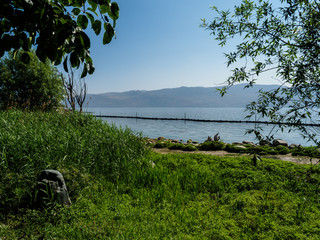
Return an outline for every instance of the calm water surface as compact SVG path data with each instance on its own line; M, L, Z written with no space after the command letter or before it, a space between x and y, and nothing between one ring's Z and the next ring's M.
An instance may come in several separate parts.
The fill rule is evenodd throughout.
M131 119L118 118L102 118L102 119L119 127L128 127L137 132L142 132L144 137L157 138L161 136L172 139L176 139L186 141L189 139L196 141L202 142L206 140L208 136L214 136L218 131L221 138L221 140L228 143L237 142L242 142L243 140L257 142L256 137L252 134L246 134L246 130L255 128L255 124L221 123L196 122L180 121L154 120ZM135 116L148 117L175 118L188 118L212 120L245 120L246 113L243 108L88 108L88 111L94 114L99 115ZM298 132L279 131L275 134L275 138L286 140L290 144L292 143L307 146L312 144L304 140ZM263 134L267 136L274 127L274 125L261 125L263 128Z

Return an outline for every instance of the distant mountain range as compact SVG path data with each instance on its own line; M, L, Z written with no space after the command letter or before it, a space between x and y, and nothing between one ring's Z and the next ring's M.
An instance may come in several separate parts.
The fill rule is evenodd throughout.
M230 88L222 98L217 89L223 87L184 87L163 89L159 90L145 91L141 90L121 92L113 92L98 94L88 94L87 99L90 99L89 103L89 107L214 107L218 108L233 107L244 107L249 103L257 98L259 89L267 91L274 89L279 86L275 85L255 85L251 88L244 88L245 84L239 84Z

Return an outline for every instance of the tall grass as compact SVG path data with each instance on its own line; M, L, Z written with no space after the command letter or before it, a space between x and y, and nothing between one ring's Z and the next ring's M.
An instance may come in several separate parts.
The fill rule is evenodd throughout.
M147 154L143 141L128 129L118 129L103 123L89 116L49 113L1 112L0 134L1 158L0 187L1 213L6 214L0 216L0 239L166 239L310 239L320 239L320 168L316 165L302 165L271 159L264 159L254 165L250 157L221 157L198 154L173 154L163 155L152 153ZM27 205L32 185L38 172L44 168L56 168L64 174L73 202L72 207L64 208L54 206L41 211L30 208L18 209ZM16 212L7 210L16 208Z
M135 135L130 129L120 129L102 122L89 115L74 114L50 112L52 113L12 111L4 111L0 113L0 212L16 209L23 205L27 205L31 203L32 191L37 176L42 169L57 169L65 172L71 177L78 172L104 178L112 182L123 181L130 181L133 169L138 168L141 164L141 159L146 150L142 139L139 135Z

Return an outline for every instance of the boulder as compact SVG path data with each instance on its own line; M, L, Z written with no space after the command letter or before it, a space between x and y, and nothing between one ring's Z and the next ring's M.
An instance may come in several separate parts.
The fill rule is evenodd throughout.
M291 149L297 148L301 145L294 144L290 144L289 147Z
M288 143L286 141L279 139L275 139L274 141L273 139L273 144L271 144L275 147L280 145L283 146L288 147Z
M245 146L241 145L235 145L234 147L238 149L247 149Z
M69 206L71 205L71 201L69 197L68 191L63 177L61 173L60 172L56 170L52 170L48 169L49 170L43 170L39 175L37 180L38 180L37 188L36 201L38 207L43 206L48 202L52 201L56 201L57 203L62 205Z
M246 144L254 146L256 145L252 142L246 141L241 142L246 145Z
M161 136L157 138L159 139L157 140L162 141L166 139L162 136Z
M262 139L262 141L261 139L259 143L261 146L270 145L270 141L265 139Z

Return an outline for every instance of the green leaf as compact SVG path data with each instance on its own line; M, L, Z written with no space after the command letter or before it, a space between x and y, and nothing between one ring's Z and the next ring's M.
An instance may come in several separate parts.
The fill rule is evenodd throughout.
M54 60L54 65L60 65L62 60L63 54L64 54L62 50L57 50L57 56L55 62Z
M86 29L88 25L88 18L84 15L79 15L77 19L77 22L80 28L81 27L82 29Z
M92 25L92 28L97 36L98 34L99 36L101 29L101 21L97 20L96 19Z
M74 52L72 52L70 56L70 62L72 67L75 68L79 66L80 62L78 54Z
M109 12L109 6L107 5L102 5L101 4L100 9L101 14L105 14L105 13Z
M78 15L80 14L81 10L78 8L74 8L72 11L73 14L77 16Z
M84 78L87 74L87 69L88 71L87 66L89 64L84 64L84 66L81 76L81 78Z
M79 35L80 40L82 45L85 49L89 49L90 47L90 40L89 38L84 32L80 32Z
M88 67L89 65L88 70L88 72L90 75L93 74L94 70L95 72L95 67L94 67L92 62L87 63L89 64Z
M68 60L68 56L64 59L63 64L64 69L68 74L68 65L67 64Z
M78 7L82 7L83 5L83 1L81 0L75 0L71 1L72 5Z
M97 8L98 4L92 0L88 0L88 2L91 6L92 7L92 11L95 12Z
M114 30L111 25L110 23L106 23L104 24L105 32L103 38L103 43L104 45L110 43L114 35Z
M87 12L86 13L87 16L90 20L91 24L93 24L95 20L92 14L91 14Z
M119 9L120 11L118 4L116 2L112 2L111 5L110 9L111 11L111 17L114 21L118 19L119 17Z

